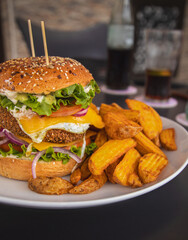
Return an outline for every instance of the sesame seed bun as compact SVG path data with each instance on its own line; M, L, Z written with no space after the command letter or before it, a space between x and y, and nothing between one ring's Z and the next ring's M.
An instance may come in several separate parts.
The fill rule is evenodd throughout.
M41 94L47 94L74 84L80 84L84 87L93 79L92 75L82 64L75 60L70 58L56 57L53 56L49 57L49 65L46 65L46 59L43 55L42 57L34 57L13 59L0 64L0 89L5 90L14 91L22 93Z

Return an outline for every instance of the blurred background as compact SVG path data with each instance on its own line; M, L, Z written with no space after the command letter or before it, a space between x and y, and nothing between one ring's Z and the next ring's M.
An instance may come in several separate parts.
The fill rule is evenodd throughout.
M103 81L106 75L107 51L107 32L113 7L116 0L57 0L1 0L0 3L0 62L12 58L31 56L29 37L27 24L27 20L31 18L36 55L39 56L44 55L42 36L40 28L40 21L45 20L47 42L49 55L56 55L75 58L82 62L86 67L90 69L96 80ZM170 29L182 29L184 34L183 39L181 55L173 84L187 87L188 83L188 1L184 0L132 0L132 4L134 17L135 32L134 53L132 59L132 79L135 84L142 84L144 81L144 61L143 38L143 32L145 28Z

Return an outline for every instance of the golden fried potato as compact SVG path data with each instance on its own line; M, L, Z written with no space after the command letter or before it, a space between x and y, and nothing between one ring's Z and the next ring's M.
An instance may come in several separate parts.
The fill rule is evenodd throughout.
M110 105L118 109L124 109L116 103L113 103Z
M90 158L88 164L89 169L92 174L96 175L100 175L108 166L114 162L126 152L130 149L136 146L136 142L133 139L129 138L130 139L118 140L110 140L108 141L102 146L93 153Z
M112 104L114 105L109 105L102 103L104 104L101 104L100 110L99 112L102 118L103 118L104 115L109 112L112 112L116 114L116 113L120 113L120 114L124 115L124 118L125 116L127 120L129 120L139 123L140 115L139 111L132 110L126 109L121 108L120 106L114 103Z
M152 140L152 141L156 146L160 148L161 146L159 135L153 139Z
M118 159L113 163L108 166L105 170L105 172L107 176L109 181L114 184L116 183L113 178L113 174L116 167L122 159L122 157L121 157Z
M122 113L118 112L117 113L111 112L109 112L105 114L104 113L103 120L105 124L105 129L108 136L112 139L120 139L130 138L134 136L139 133L142 129L142 127L136 123L132 121L126 119L126 118Z
M155 145L152 141L141 132L139 132L134 138L134 139L136 142L137 143L136 148L142 155L149 153L156 153L166 158L166 156L160 148Z
M140 158L139 164L138 167L138 172L141 179L143 183L149 183L155 181L160 173L161 173L162 169L167 165L168 161L168 160L160 155L159 155L155 153L149 153Z
M33 191L42 194L55 195L59 195L63 194L68 193L70 189L74 187L70 182L66 180L59 177L37 177L36 179L32 178L28 180L28 187Z
M135 172L131 174L130 175L127 181L128 181L128 185L135 188L137 187L141 187L143 185L137 173Z
M70 182L74 185L76 185L81 179L81 172L80 168L75 169L71 174L70 177Z
M116 167L113 174L113 179L115 182L120 184L124 186L128 186L133 185L134 187L143 185L139 179L139 177L135 177L136 174L137 176L137 167L141 156L137 150L133 148L126 153L124 157ZM134 175L131 174L135 173L134 174Z
M175 140L175 129L173 128L167 128L169 129L164 129L160 134L160 138L161 144L163 148L170 151L174 151L177 150L177 146Z
M162 130L162 121L158 113L151 107L140 101L132 99L126 99L125 101L130 109L139 111L140 113L140 123L143 128L143 130L145 134L149 139L153 139L159 135L159 134Z
M80 171L81 169L81 179L82 181L88 178L91 174L90 169L89 171L88 164L89 158L87 158L83 163L81 166Z
M93 175L92 175L87 179L83 181L83 182L71 189L70 189L69 193L74 194L87 194L95 191L99 189L106 183L107 179L106 174L103 172L102 174L97 176Z
M98 148L102 146L108 139L108 137L106 133L105 129L101 129L97 134L95 141L96 144Z

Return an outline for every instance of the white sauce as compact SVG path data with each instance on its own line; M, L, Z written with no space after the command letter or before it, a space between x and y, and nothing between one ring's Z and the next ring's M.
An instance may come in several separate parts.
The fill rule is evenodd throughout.
M25 157L19 157L15 155L13 155L11 154L6 157L11 158L15 159L15 158L27 160L32 160L28 157L23 156ZM4 158L0 153L0 159L1 157ZM13 160L13 162L14 162L14 161Z
M44 95L34 95L37 97L37 101L40 103L43 101L44 97Z
M84 92L87 93L92 89L92 86L90 85L85 87L84 88Z
M15 104L17 103L17 99L16 98L18 94L17 92L6 90L0 89L0 94L7 97L9 99Z
M23 116L27 116L29 118L33 117L35 114L31 109L26 109L26 106L24 105L20 108L16 107L12 110L10 110L10 113L15 117L13 118L19 119L23 117Z

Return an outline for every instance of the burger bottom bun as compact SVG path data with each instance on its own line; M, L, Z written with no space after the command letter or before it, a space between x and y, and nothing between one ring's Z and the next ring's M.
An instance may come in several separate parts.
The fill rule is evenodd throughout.
M27 181L28 179L32 177L32 161L31 161L27 159L11 158L5 157L0 157L0 175L9 178L19 180L23 180ZM76 161L72 159L70 159L68 163L64 164L60 161L45 162L43 161L38 162L36 166L36 174L38 178L38 176L57 177L61 177L70 174L72 169L76 165Z

